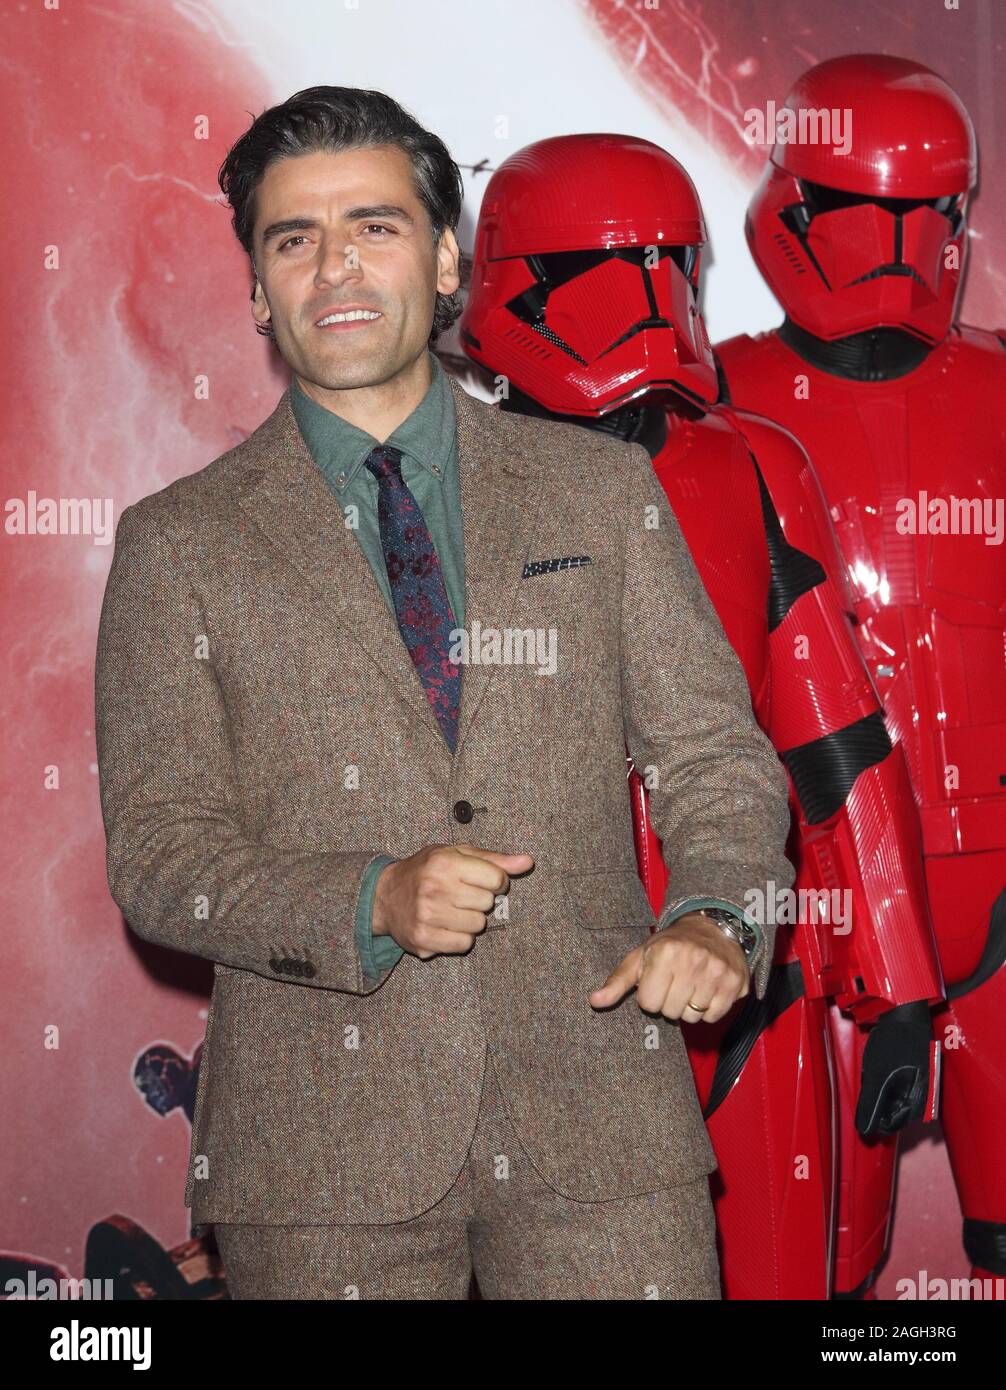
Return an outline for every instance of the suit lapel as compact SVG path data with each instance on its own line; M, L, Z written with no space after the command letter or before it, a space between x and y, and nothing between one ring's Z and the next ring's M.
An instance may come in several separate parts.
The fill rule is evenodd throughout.
M267 541L291 563L329 607L333 618L351 634L371 663L447 756L451 755L391 611L355 535L345 525L345 517L305 444L291 407L288 388L273 413L242 446L248 461L239 492L239 504ZM508 626L536 523L541 500L541 477L533 463L517 451L495 407L474 399L451 377L456 413L465 560L466 600L465 624L468 632ZM455 757L460 751L496 667L477 664L464 667Z
M498 408L472 398L451 378L455 401L464 537L466 594L465 626L471 638L487 628L508 628L533 537L536 532L542 497L542 476L538 462L519 450ZM464 667L456 752L460 752L484 696L498 667L479 663Z

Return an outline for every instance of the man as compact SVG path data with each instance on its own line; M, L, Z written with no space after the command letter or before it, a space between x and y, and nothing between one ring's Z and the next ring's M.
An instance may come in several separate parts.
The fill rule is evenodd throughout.
M775 933L744 916L748 890L790 884L786 777L752 715L744 674L718 623L645 450L568 426L503 415L446 379L428 343L457 313L460 176L444 145L382 93L325 87L306 90L260 116L227 156L220 179L254 270L253 315L295 374L274 412L241 446L122 513L99 631L96 685L98 747L111 893L138 934L216 962L185 1196L197 1223L213 1222L234 1297L464 1298L473 1267L486 1298L720 1297L708 1174L715 1166L677 1021L717 1020L752 987L764 996ZM656 925L637 872L625 780L625 743L638 766L652 769L651 815L671 860L673 890ZM737 907L725 924L692 909L709 897Z

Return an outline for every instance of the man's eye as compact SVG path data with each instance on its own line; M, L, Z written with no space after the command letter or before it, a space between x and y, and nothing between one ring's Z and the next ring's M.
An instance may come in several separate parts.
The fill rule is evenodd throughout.
M376 230L382 232L391 232L392 229L382 224L367 224L364 228L365 231L369 231Z
M281 251L296 241L305 241L306 239L303 235L299 234L291 237L286 240L280 245L279 250Z

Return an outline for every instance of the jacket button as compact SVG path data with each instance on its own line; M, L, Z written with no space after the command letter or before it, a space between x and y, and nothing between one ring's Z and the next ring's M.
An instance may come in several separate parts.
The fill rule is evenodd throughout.
M455 803L453 809L453 813L457 821L464 824L469 823L473 817L473 808L469 802L462 800Z

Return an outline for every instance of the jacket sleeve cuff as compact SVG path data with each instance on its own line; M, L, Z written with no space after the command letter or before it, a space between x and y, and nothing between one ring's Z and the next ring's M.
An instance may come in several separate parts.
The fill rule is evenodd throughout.
M385 971L396 964L404 952L392 936L386 935L374 936L372 932L372 912L377 880L384 867L398 861L392 856L381 854L369 863L363 873L358 901L355 928L355 935L362 972L368 977L377 978Z

